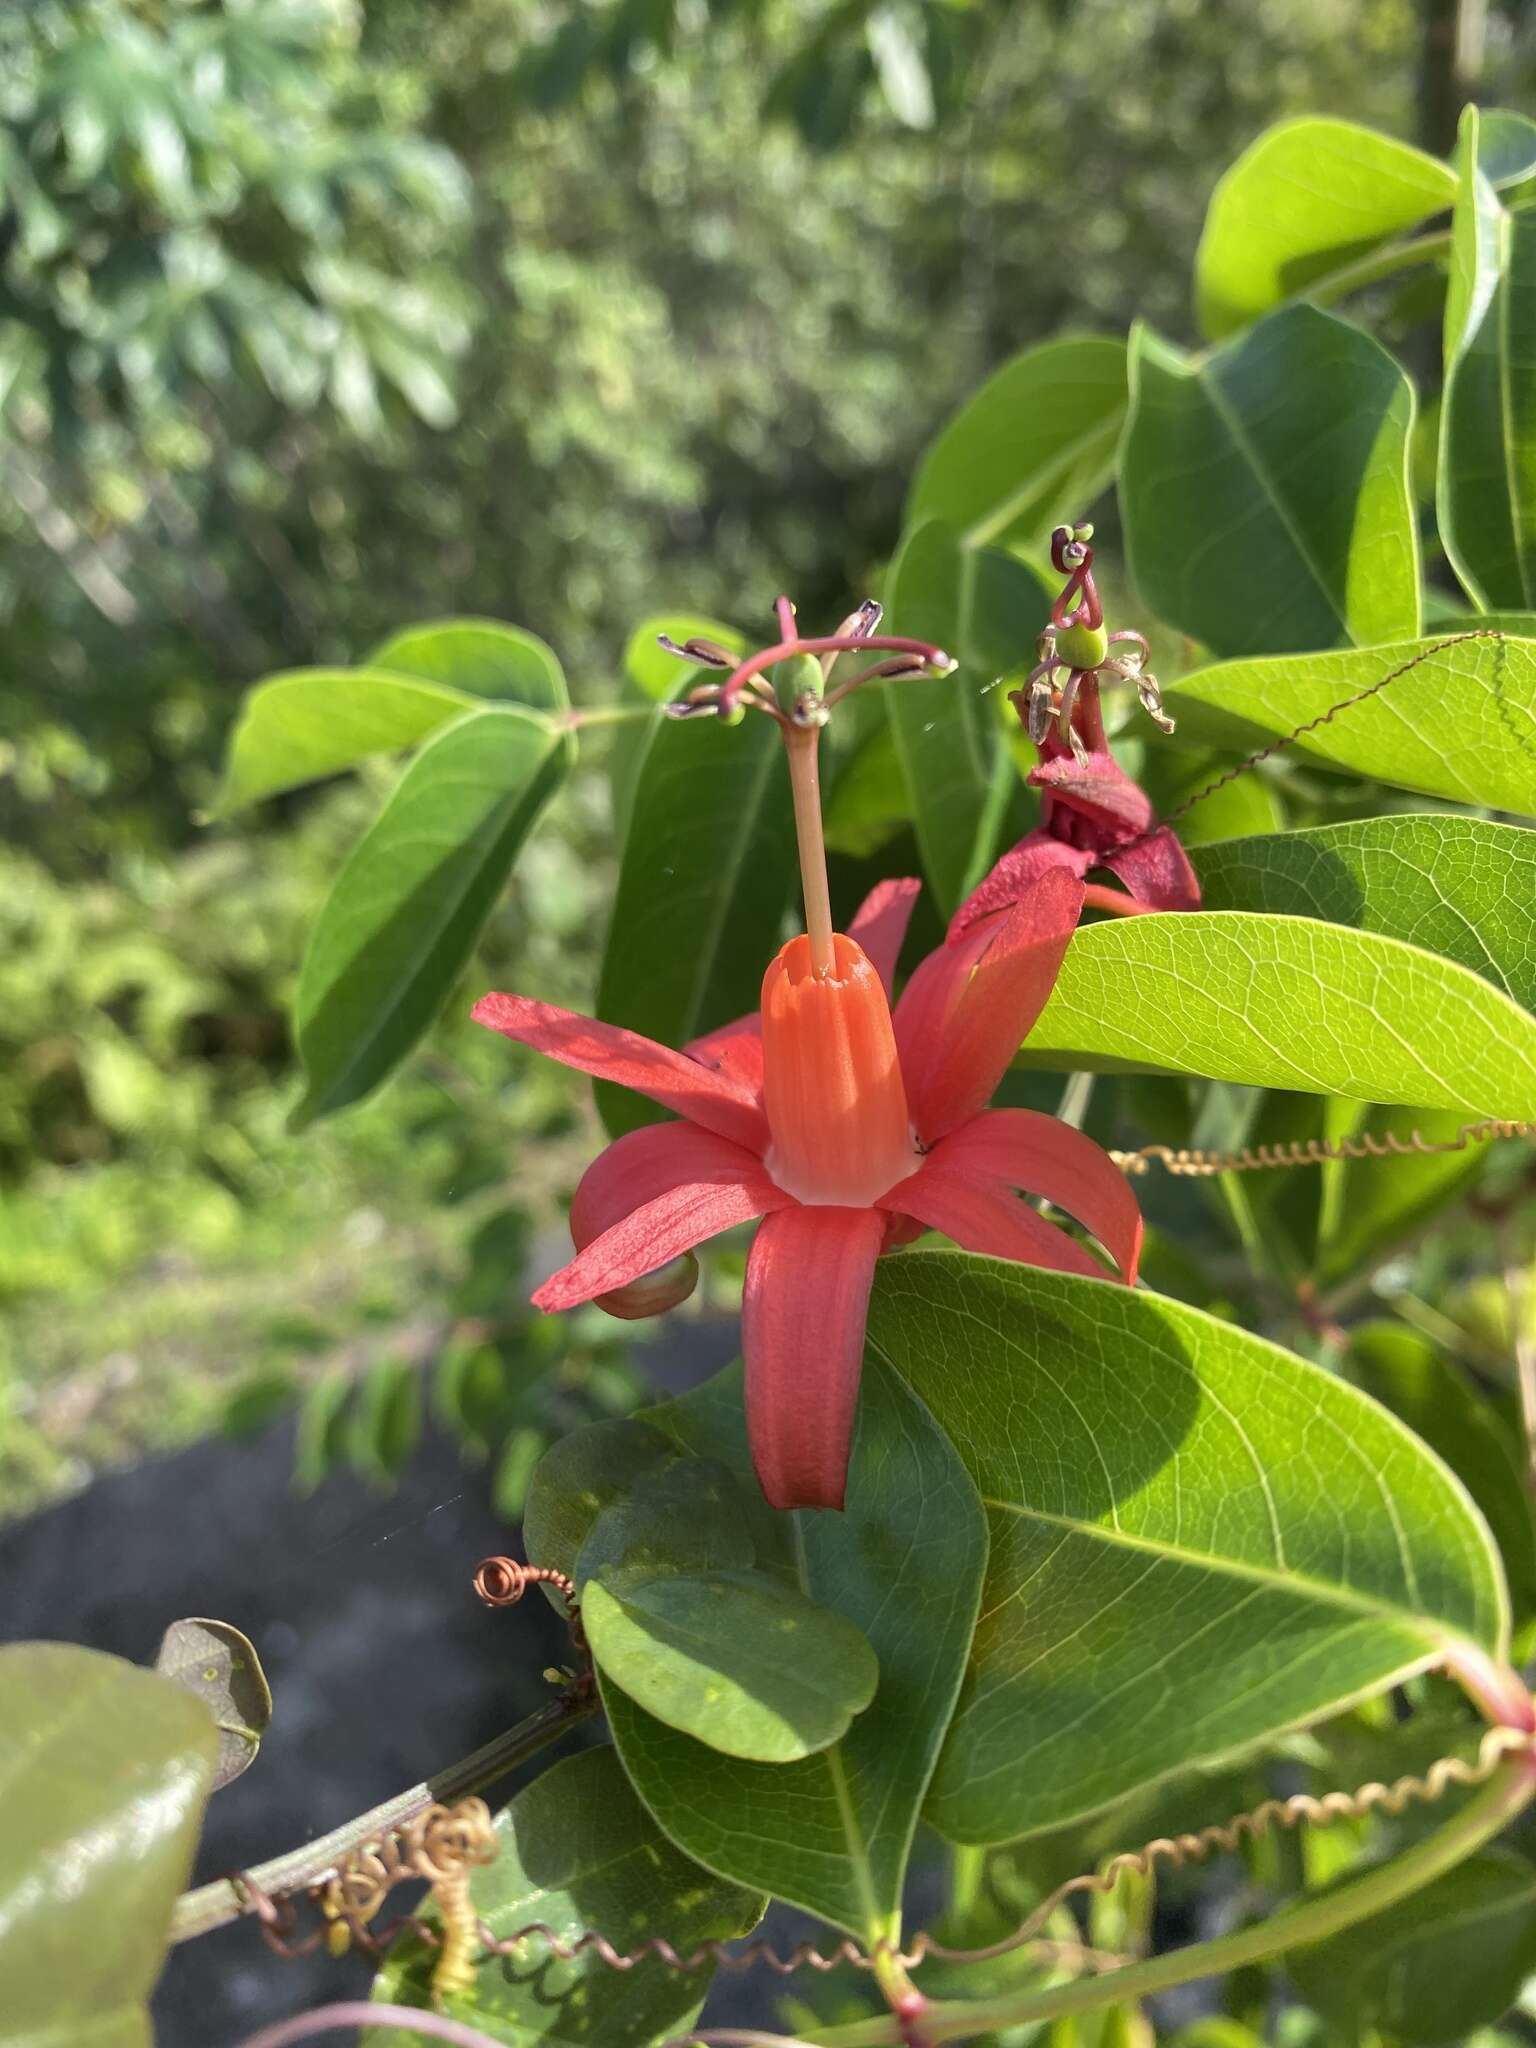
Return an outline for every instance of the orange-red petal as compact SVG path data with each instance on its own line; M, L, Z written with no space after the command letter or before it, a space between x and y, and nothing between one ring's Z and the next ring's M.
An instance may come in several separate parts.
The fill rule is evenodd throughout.
M1128 1284L1135 1282L1143 1234L1143 1218L1127 1177L1094 1139L1048 1115L1019 1107L981 1113L945 1138L932 1152L924 1170L938 1168L1043 1196L1083 1225L1111 1253Z
M920 1171L884 1198L881 1206L943 1232L967 1251L1107 1281L1114 1277L1065 1232L1047 1221L1004 1186L926 1163Z
M765 1218L748 1259L743 1306L746 1417L754 1465L767 1500L777 1508L842 1508L861 1368L869 1291L888 1219L874 1209L797 1205Z

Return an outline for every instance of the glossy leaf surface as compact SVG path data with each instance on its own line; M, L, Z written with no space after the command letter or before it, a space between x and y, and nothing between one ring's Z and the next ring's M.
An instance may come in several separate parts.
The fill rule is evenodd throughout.
M1307 305L1274 313L1241 338L1203 357L1188 356L1142 326L1133 331L1130 358L1131 407L1121 459L1120 494L1130 565L1137 586L1158 616L1222 655L1271 653L1411 637L1419 628L1418 547L1406 463L1414 397L1407 378L1387 352L1362 332Z
M344 866L311 935L299 983L294 1026L308 1086L294 1119L300 1125L345 1106L377 1086L420 1040L454 990L528 831L567 769L570 746L543 718L509 707L474 712L437 735L414 759L379 816Z
M1502 1652L1509 1618L1497 1554L1462 1486L1395 1418L1332 1375L1226 1322L1146 1292L948 1253L912 1253L882 1262L870 1310L870 1349L906 1378L953 1440L987 1506L992 1550L971 1663L929 1802L935 1824L958 1841L991 1842L1066 1823L1148 1783L1325 1714L1431 1664L1458 1638Z
M272 1716L272 1696L254 1646L242 1632L230 1624L214 1619L189 1618L171 1623L164 1634L156 1657L155 1670L203 1702L218 1728L218 1754L212 1789L221 1788L243 1773L254 1760Z

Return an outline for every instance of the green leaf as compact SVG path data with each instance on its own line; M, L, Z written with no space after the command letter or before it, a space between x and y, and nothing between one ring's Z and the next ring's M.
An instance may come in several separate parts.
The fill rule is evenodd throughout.
M700 1869L662 1835L635 1796L611 1748L596 1748L572 1756L545 1771L494 1818L500 1853L494 1862L473 1871L473 1907L497 1940L507 1940L532 1923L543 1922L566 1944L596 1929L622 1952L660 1935L685 1956L703 1942L732 1939L750 1931L761 1915L763 1900ZM534 2041L584 2048L632 2048L685 2031L696 2017L713 1972L707 1969L684 1973L649 1959L630 1972L615 1971L589 1947L567 1963L552 1956L546 1938L534 1934L504 1957L491 1957L477 1965L473 1990L434 2001L430 1983L437 1951L413 1933L392 1948L373 1985L376 2000L444 2012L515 2048ZM367 2032L367 2048L415 2048L416 2034L384 2026ZM434 1925L437 1911L428 1906L423 1918Z
M936 644L960 663L958 670L939 680L887 684L887 708L927 877L946 917L982 877L995 856L1004 810L1016 782L1000 721L987 695L1000 677L1031 661L1035 642L1049 615L1049 600L1034 573L1011 557L990 548L965 549L944 521L930 520L908 532L887 575L885 630Z
M1198 849L1193 856L1205 908L1303 916L1396 938L1457 962L1501 989L1527 1010L1536 1010L1536 831L1464 817L1410 813L1222 842Z
M1389 1414L1329 1373L1208 1314L1137 1290L942 1251L882 1260L870 1305L869 1347L907 1379L959 1452L987 1507L992 1549L970 1668L929 1799L934 1824L959 1842L997 1842L1086 1816L1137 1788L1322 1716L1433 1664L1459 1639L1503 1655L1509 1615L1496 1551L1460 1483Z
M407 1360L386 1358L371 1367L361 1383L349 1430L352 1465L363 1474L386 1484L398 1476L416 1448L421 1435L421 1384L419 1372Z
M538 711L560 713L570 708L564 671L553 651L539 638L518 628L487 619L466 618L437 621L408 629L387 640L371 657L370 666L428 680L475 697L507 700Z
M1502 1557L1517 1620L1536 1612L1536 1529L1517 1432L1463 1369L1419 1332L1384 1318L1360 1324L1351 1333L1348 1366L1352 1379L1399 1417L1457 1473L1488 1522Z
M1378 1103L1458 1110L1468 1119L1536 1117L1536 1019L1468 969L1390 938L1296 917L1225 911L1163 914L1105 922L1076 932L1053 994L1024 1047L1025 1064L1161 1070Z
M1445 388L1441 414L1437 509L1440 534L1457 577L1480 606L1530 607L1536 603L1536 213L1506 209L1478 166L1479 119L1476 107L1467 107L1462 118L1458 156L1462 180L1454 214L1452 263L1444 323Z
M1287 751L1405 789L1469 804L1536 815L1536 639L1440 636L1409 644L1224 663L1187 675L1165 697L1182 735L1243 752L1317 722L1291 742ZM1390 675L1394 679L1366 701L1344 704Z
M1480 109L1478 129L1478 164L1483 173L1499 190L1515 186L1528 180L1536 170L1536 123L1524 115L1505 109Z
M805 1758L839 1740L873 1697L880 1673L868 1641L853 1623L757 1570L724 1570L693 1576L675 1575L639 1581L628 1575L614 1588L600 1578L589 1583L582 1601L583 1625L602 1676L660 1721L729 1756L775 1765Z
M796 871L787 771L778 729L769 718L751 714L733 728L711 718L677 721L658 712L643 739L628 733L620 744L644 746L627 804L628 823L598 987L597 1015L674 1048L757 1007L764 972L777 947ZM654 647L656 630L699 632L723 641L727 632L706 620L670 619L649 622L629 647L630 672L649 674L650 660L667 661L676 693L693 686L698 672ZM611 1136L656 1120L665 1113L627 1090L599 1083L598 1107Z
M212 813L221 817L258 800L353 767L374 754L412 747L471 707L473 700L456 690L405 679L378 667L355 669L308 669L275 676L248 691L229 745L223 782Z
M984 1526L975 1493L948 1442L919 1402L877 1365L864 1376L845 1514L804 1513L769 1520L794 1533L794 1581L817 1602L846 1616L865 1632L879 1659L880 1689L840 1742L799 1762L768 1766L727 1757L657 1722L610 1685L603 1691L611 1727L627 1770L652 1812L674 1841L710 1867L799 1905L871 1941L894 1930L917 1816L948 1721L974 1623L985 1553ZM735 1369L686 1399L650 1413L689 1450L721 1456L748 1474L738 1375Z
M1396 140L1336 118L1306 118L1280 123L1263 133L1223 175L1213 192L1196 258L1196 289L1200 322L1205 334L1218 338L1239 329L1294 296L1344 288L1351 270L1387 243L1451 206L1457 192L1457 176L1444 164Z
M658 1430L629 1417L595 1422L556 1440L539 1464L530 1485L523 1532L530 1560L575 1579L582 1549L599 1517L611 1506L626 1502L641 1475L668 1465L678 1456L674 1444Z
M1414 1153L1330 1164L1323 1173L1337 1182L1325 1203L1313 1278L1325 1289L1340 1284L1378 1263L1394 1245L1419 1229L1480 1175L1487 1156L1484 1146L1472 1142L1462 1150L1436 1154ZM1457 1111L1420 1110L1413 1119L1412 1129L1432 1144L1455 1141L1466 1119ZM1338 1135L1383 1137L1390 1130L1402 1136L1402 1113L1377 1109L1365 1116L1357 1126Z
M1273 653L1410 637L1419 631L1419 559L1407 456L1414 404L1411 383L1389 354L1363 332L1304 304L1272 314L1238 340L1201 357L1186 355L1140 324L1131 334L1131 407L1121 459L1120 494L1129 561L1136 586L1160 618L1224 655Z
M248 1638L231 1624L207 1618L188 1618L174 1622L165 1630L155 1661L155 1671L201 1700L212 1715L219 1733L218 1756L211 1790L218 1790L242 1774L254 1760L272 1716L272 1697L258 1655Z
M0 2037L3 2048L42 2048L42 2044L89 2044L89 2048L149 2048L153 2038L145 2004L160 1969L173 1904L190 1871L201 1815L212 1781L219 1735L205 1706L176 1685L111 1656L69 1644L25 1643L0 1648L0 1798L5 1812L5 1852L0 1874L0 1981L5 1985Z
M379 816L345 863L310 937L296 1000L295 1034L306 1072L306 1093L292 1120L296 1128L354 1102L382 1082L424 1035L455 988L532 822L567 771L572 747L544 718L511 707L474 712L438 733L413 760Z
M1385 1914L1360 1922L1327 1941L1289 1952L1285 1966L1305 1998L1327 2018L1359 2037L1375 2029L1398 2041L1426 2044L1464 2042L1499 2018L1516 2000L1526 1977L1536 1968L1536 1868L1514 1852L1494 1848L1467 1860Z
M1094 335L1056 339L1023 351L997 370L952 418L923 456L909 495L903 524L910 529L937 517L954 529L963 546L1026 546L1040 540L1057 523L1082 516L1113 473L1115 451L1126 409L1126 354L1124 342Z

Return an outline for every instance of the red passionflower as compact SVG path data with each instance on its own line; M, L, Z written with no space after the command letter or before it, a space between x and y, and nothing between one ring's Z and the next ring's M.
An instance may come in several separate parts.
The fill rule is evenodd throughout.
M1182 845L1169 826L1159 826L1150 799L1116 762L1107 743L1100 701L1101 680L1134 682L1146 710L1167 730L1156 681L1146 670L1147 642L1136 632L1107 633L1092 576L1091 527L1060 528L1053 534L1053 561L1069 576L1041 641L1039 662L1014 700L1041 757L1027 781L1042 793L1040 823L1003 857L951 920L951 937L1026 897L1045 873L1062 870L1084 879L1092 869L1105 869L1116 877L1125 892L1089 883L1084 899L1096 907L1124 914L1157 910L1195 910L1201 906L1199 884Z
M761 1009L676 1052L628 1031L515 995L489 994L474 1007L476 1021L581 1071L629 1086L679 1117L619 1137L585 1172L571 1210L576 1257L535 1292L534 1304L552 1312L596 1300L621 1315L656 1313L690 1292L693 1248L728 1228L762 1218L749 1258L743 1307L746 1413L753 1460L766 1497L775 1507L841 1507L861 1366L868 1298L877 1257L933 1227L973 1251L1107 1280L1115 1276L1021 1198L1020 1189L1044 1196L1083 1223L1134 1282L1143 1226L1126 1179L1091 1139L1037 1111L987 1109L993 1091L1048 997L1083 904L1083 882L1057 867L1001 916L937 949L918 966L892 1012L893 975L918 883L882 883L842 935L832 929L816 776L817 742L831 705L865 680L947 671L954 665L936 647L878 636L879 607L863 605L833 637L800 639L788 599L779 600L780 641L686 698L681 713L764 711L782 726L790 763L808 931L782 948L763 978ZM839 654L862 649L887 657L834 691L825 688ZM677 650L696 662L729 669L734 657L702 640ZM792 676L781 703L771 669Z
M867 1301L877 1256L933 1227L972 1251L1083 1275L1111 1277L1078 1243L1021 1199L1016 1189L1043 1195L1083 1223L1134 1281L1143 1225L1126 1178L1090 1138L1038 1111L986 1108L992 1093L1049 994L1081 906L1082 884L1057 869L993 926L937 950L919 965L892 1013L890 979L918 884L891 882L874 891L847 934L834 936L835 972L817 977L805 935L785 945L766 973L761 1011L676 1053L633 1033L514 995L490 994L474 1007L477 1021L582 1071L627 1085L680 1115L620 1137L586 1171L571 1211L577 1256L534 1294L537 1307L559 1311L624 1288L732 1225L763 1217L748 1263L743 1311L747 1419L754 1462L765 1494L775 1507L841 1507L860 1372Z

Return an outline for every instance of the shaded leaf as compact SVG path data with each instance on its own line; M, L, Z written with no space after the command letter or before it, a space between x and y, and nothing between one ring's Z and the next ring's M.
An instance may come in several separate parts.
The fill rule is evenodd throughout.
M378 668L301 670L272 677L247 693L229 745L223 782L213 810L219 817L270 795L349 769L372 755L412 747L473 705L463 693L431 683L411 681Z
M639 1421L625 1418L600 1421L573 1431L555 1442L540 1462L530 1484L524 1530L530 1560L576 1578L581 1550L599 1516L610 1506L624 1502L641 1475L669 1464L678 1456L675 1445L661 1431Z
M1337 2025L1365 2031L1377 2027L1400 2041L1429 2044L1464 2040L1500 2017L1517 1999L1524 1979L1536 1968L1536 1869L1515 1853L1493 1848L1462 1863L1386 1913L1360 1922L1329 1940L1289 1952L1285 1966L1304 1996Z
M986 1505L992 1548L971 1662L929 1801L934 1824L960 1842L996 1842L1088 1815L1135 1789L1322 1715L1435 1664L1458 1638L1504 1653L1509 1613L1496 1551L1459 1482L1389 1414L1327 1372L1210 1315L1140 1291L944 1252L906 1254L881 1262L870 1308L870 1349L908 1379L966 1463Z
M1469 1143L1460 1151L1396 1154L1381 1158L1331 1162L1323 1171L1335 1183L1324 1206L1314 1274L1318 1286L1336 1286L1380 1262L1397 1243L1414 1233L1480 1175L1488 1153L1481 1143ZM1466 1120L1453 1110L1419 1110L1411 1126L1427 1143L1451 1144ZM1404 1136L1402 1112L1377 1109L1363 1115L1355 1128L1335 1129L1329 1135L1367 1138L1391 1131Z
M1458 1474L1485 1517L1498 1544L1518 1620L1536 1612L1536 1528L1517 1432L1455 1359L1438 1350L1423 1334L1383 1318L1361 1324L1350 1333L1349 1370L1356 1381L1409 1425Z
M510 708L473 712L437 734L412 761L382 812L346 862L310 936L296 999L295 1032L306 1075L306 1092L292 1119L296 1127L350 1104L379 1084L420 1040L454 990L529 828L567 770L571 746L542 718Z
M0 1871L0 1980L5 1986L0 2044L89 2043L91 2048L150 2048L152 2037L146 2002L160 1969L172 1908L190 1870L202 1811L212 1783L218 1735L205 1707L175 1684L105 1654L69 1644L29 1643L0 1647L0 1796L5 1812L5 1856Z
M1159 914L1102 923L1076 932L1052 996L1023 1049L1026 1064L1148 1068L1371 1102L1460 1111L1467 1119L1536 1117L1536 1019L1468 969L1387 937L1308 919L1233 911Z
M780 941L782 920L797 875L787 773L778 727L768 718L752 714L732 728L711 717L676 722L658 708L653 723L625 730L619 746L640 749L631 790L620 793L629 817L598 987L597 1015L674 1048L757 1007L764 972ZM709 620L669 617L648 622L632 639L627 659L632 674L661 682L663 662L674 694L685 694L700 674L655 646L655 633L665 630L682 639L697 631L722 642L736 637ZM599 1082L595 1099L612 1136L659 1119L665 1112L627 1090Z
M223 1621L189 1617L172 1623L165 1632L155 1659L155 1671L200 1699L212 1715L220 1735L212 1789L217 1790L239 1776L254 1760L272 1716L272 1696L256 1650L242 1631Z
M839 1740L873 1697L880 1672L867 1640L853 1623L757 1570L739 1569L642 1579L628 1573L613 1587L602 1577L589 1583L582 1601L583 1620L595 1660L604 1677L659 1720L729 1756L775 1765L810 1756Z
M1312 117L1284 122L1265 131L1222 176L1213 192L1196 258L1196 290L1201 327L1208 336L1220 337L1239 329L1294 296L1340 286L1353 266L1451 205L1457 191L1457 176L1446 165L1399 141L1342 120Z
M612 1749L597 1747L550 1766L494 1819L500 1855L472 1875L472 1905L497 1940L506 1940L534 1921L545 1923L567 1944L595 1928L622 1952L662 1935L684 1956L700 1943L749 1933L762 1913L763 1899L702 1871L661 1834L632 1791ZM707 1968L685 1974L652 1960L626 1973L612 1969L590 1947L567 1963L551 1955L547 1940L534 1934L504 1957L489 1958L477 1965L473 1991L436 2000L437 2008L517 2048L530 2041L581 2044L581 2048L633 2048L684 2030L695 2018L713 1973ZM374 1982L378 2001L432 2008L431 1978L436 1950L413 1933L394 1946ZM370 2029L367 2048L405 2048L417 2038L393 2027ZM430 1925L439 1917L430 1906L423 1916Z
M1288 751L1406 789L1470 804L1536 815L1536 639L1463 638L1441 634L1412 644L1223 663L1187 675L1166 696L1181 734L1244 752L1325 717L1293 741ZM1391 674L1394 678L1372 698L1339 707ZM1410 659L1416 665L1393 676Z
M1444 323L1445 386L1441 412L1437 494L1438 528L1448 557L1465 589L1483 606L1529 607L1536 603L1536 213L1504 208L1493 185L1479 168L1479 113L1469 106L1462 116L1458 154L1461 182L1454 215L1452 260Z
M935 517L952 527L963 546L1022 546L1041 540L1058 522L1083 516L1110 476L1127 403L1125 343L1104 337L1080 336L1052 340L1023 351L997 370L951 419L921 459L908 499L904 524L912 529Z
M987 694L1000 677L1032 662L1035 642L1049 615L1049 600L1035 575L1021 563L991 548L963 549L954 531L941 520L929 520L907 533L887 576L885 630L936 644L960 663L957 671L937 680L886 684L886 704L927 878L946 917L981 878L997 852L1006 804L1018 785L1004 742L1004 730Z
M1309 917L1399 939L1457 962L1491 982L1528 1010L1536 1010L1536 831L1464 817L1411 813L1232 840L1199 849L1193 857L1206 910L1242 910Z
M558 713L570 708L564 672L552 649L531 633L489 619L465 618L437 621L410 628L388 639L371 657L370 666L424 679L476 697L508 700L538 711Z
M1391 356L1363 332L1306 305L1273 313L1241 338L1204 356L1186 355L1139 324L1130 341L1130 414L1121 456L1120 495L1129 561L1137 587L1160 618L1223 655L1259 654L1410 637L1420 629L1417 533L1407 467L1413 388Z
M655 1721L610 1685L603 1694L619 1753L648 1806L674 1840L711 1867L795 1903L871 1941L895 1929L917 1815L948 1720L973 1627L985 1553L984 1527L975 1494L952 1449L921 1405L879 1366L865 1373L845 1512L771 1517L796 1539L787 1568L813 1600L846 1616L865 1632L879 1659L880 1688L840 1742L799 1762L765 1766L724 1756ZM723 1457L748 1474L738 1371L734 1369L687 1398L650 1413L688 1449Z

